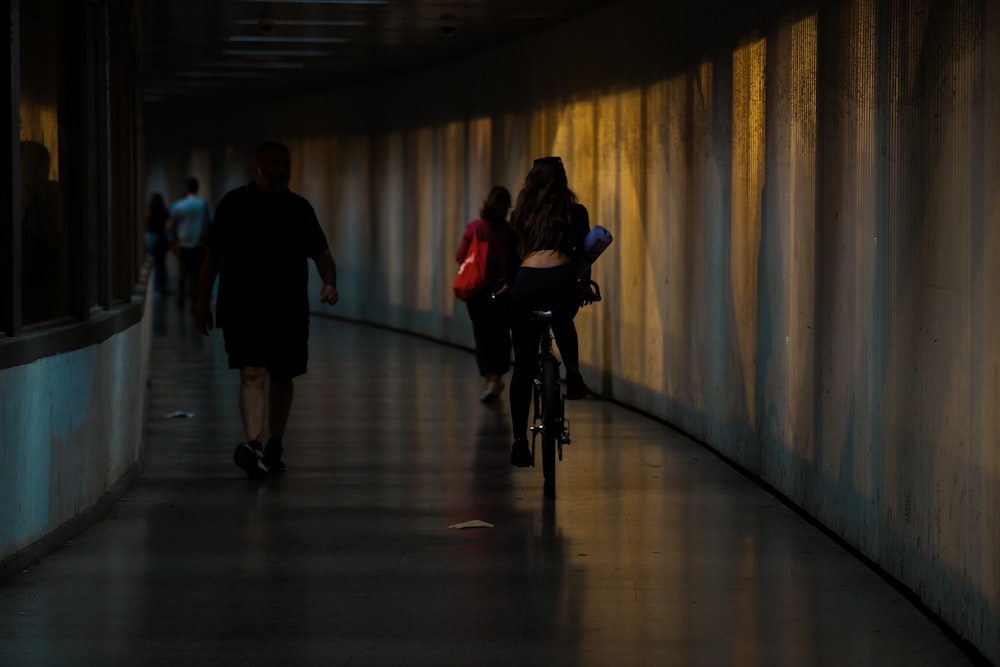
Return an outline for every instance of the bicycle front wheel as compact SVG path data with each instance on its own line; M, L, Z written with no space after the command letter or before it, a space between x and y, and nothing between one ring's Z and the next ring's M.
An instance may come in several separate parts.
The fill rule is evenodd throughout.
M562 403L559 384L558 360L552 355L542 360L542 384L541 388L542 400L542 463L544 482L544 496L550 498L555 498L555 484L556 478L555 461L559 438L562 430Z

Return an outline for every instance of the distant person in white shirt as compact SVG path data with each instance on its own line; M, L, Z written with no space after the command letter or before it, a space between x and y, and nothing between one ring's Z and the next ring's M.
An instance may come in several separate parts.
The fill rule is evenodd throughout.
M168 235L173 238L173 246L178 258L179 272L177 291L177 303L182 306L189 295L193 304L197 300L200 268L205 255L205 247L212 218L211 206L204 200L198 197L199 183L195 177L188 177L185 182L185 195L171 205Z

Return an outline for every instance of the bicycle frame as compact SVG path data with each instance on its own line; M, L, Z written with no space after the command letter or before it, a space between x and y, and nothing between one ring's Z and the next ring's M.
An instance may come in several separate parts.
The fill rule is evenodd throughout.
M533 382L533 394L534 416L533 425L528 428L533 436L530 449L531 465L535 465L536 441L539 435L542 439L542 462L544 482L544 496L555 499L555 461L557 453L561 462L563 455L563 445L570 444L570 422L564 415L565 396L561 393L559 368L560 362L553 353L551 324L554 318L552 311L532 311L530 320L542 324L538 347L538 369ZM582 305L602 301L599 285L591 280L592 295L584 300ZM498 292L495 288L492 295L495 299Z
M555 462L556 454L561 462L563 454L562 446L571 442L569 425L569 420L564 417L564 400L559 383L559 369L560 363L552 351L552 335L550 325L553 314L549 311L537 311L533 319L545 323L539 341L538 369L533 385L534 422L530 429L532 436L531 453L533 462L535 458L536 441L539 436L542 440L542 463L544 482L544 495L549 498L555 498Z

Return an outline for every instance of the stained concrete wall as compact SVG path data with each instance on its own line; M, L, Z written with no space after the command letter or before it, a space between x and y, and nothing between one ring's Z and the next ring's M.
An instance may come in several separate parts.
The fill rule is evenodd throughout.
M467 314L450 292L457 238L493 183L517 191L533 157L559 153L592 219L614 231L617 240L594 270L607 298L578 316L585 374L596 391L669 421L767 482L895 577L993 662L1000 662L1000 500L998 431L1000 256L1000 2L848 0L828 3L706 3L677 10L662 2L619 2L566 26L437 69L349 90L150 119L148 187L167 192L191 171L215 197L251 176L249 152L260 139L280 137L293 148L293 187L313 201L330 238L342 274L339 313L471 346Z
M147 317L96 344L0 370L0 509L0 581L14 575L101 518L140 472L151 317ZM33 335L44 336L51 332L27 333L11 344L20 344ZM92 322L71 327L100 326L100 315Z

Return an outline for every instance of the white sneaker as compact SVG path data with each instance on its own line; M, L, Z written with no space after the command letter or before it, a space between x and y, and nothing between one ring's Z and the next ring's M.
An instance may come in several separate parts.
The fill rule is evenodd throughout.
M487 382L486 388L480 399L484 403L489 403L499 397L500 389L497 382L493 381Z

